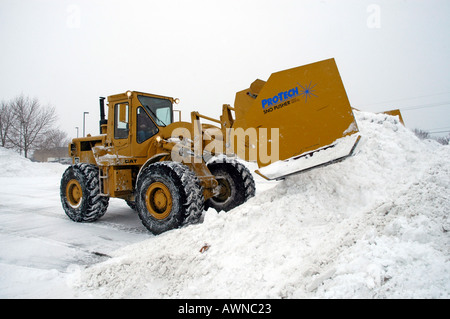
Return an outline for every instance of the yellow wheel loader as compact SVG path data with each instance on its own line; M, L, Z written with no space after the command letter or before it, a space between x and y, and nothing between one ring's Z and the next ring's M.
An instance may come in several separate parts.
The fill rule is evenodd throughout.
M74 162L63 174L60 190L62 205L69 218L78 222L93 222L105 214L110 197L122 198L137 212L142 222L149 231L156 234L185 225L198 222L204 210L211 207L218 211L228 211L244 203L255 194L255 184L251 173L236 157L246 161L256 162L260 168L255 172L269 180L275 180L313 168L339 161L351 155L359 140L358 128L334 59L319 62L275 73L266 81L256 80L248 88L237 93L234 106L223 104L221 117L217 120L192 111L191 122L175 121L173 106L179 100L169 97L132 91L107 97L109 115L105 116L105 98L100 98L100 135L74 139L69 145L69 152Z

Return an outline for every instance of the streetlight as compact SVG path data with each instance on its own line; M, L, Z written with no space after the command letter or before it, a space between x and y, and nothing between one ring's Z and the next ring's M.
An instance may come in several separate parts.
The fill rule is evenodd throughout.
M85 115L90 113L88 112L83 112L83 137L85 137Z
M77 139L79 136L79 127L75 127L77 131Z

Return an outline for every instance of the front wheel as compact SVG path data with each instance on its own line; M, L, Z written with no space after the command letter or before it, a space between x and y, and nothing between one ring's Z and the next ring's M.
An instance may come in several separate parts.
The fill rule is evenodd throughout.
M72 220L78 222L94 222L105 214L108 206L109 197L101 196L99 186L99 171L96 166L84 163L80 163L67 168L62 177L60 187L60 195L63 209L68 217Z
M222 211L228 211L242 204L255 195L255 183L250 171L242 164L234 160L219 160L208 164L208 167L211 172L216 178L219 184L219 192L216 196L211 198L206 201L205 207L207 210L210 206L219 212Z
M127 205L132 209L132 210L137 211L136 202L134 201L126 200Z
M156 235L181 226L198 222L202 215L204 200L202 188L198 179L194 173L186 166L180 163L174 162L159 162L150 165L144 169L139 178L137 185L136 207L140 218L145 227L151 232Z

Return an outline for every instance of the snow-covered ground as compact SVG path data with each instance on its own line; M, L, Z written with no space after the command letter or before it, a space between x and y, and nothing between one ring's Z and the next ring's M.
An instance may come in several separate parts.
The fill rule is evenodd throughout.
M66 217L60 205L59 192L60 177L66 167L58 164L33 163L8 150L0 149L0 298L288 298L450 298L450 146L443 146L433 141L421 141L391 116L355 111L362 138L354 156L342 162L297 175L280 182L266 182L256 175L257 195L245 204L227 213L206 212L204 222L154 236L148 233L135 213L121 200L111 199L107 214L97 222L89 224L74 223Z

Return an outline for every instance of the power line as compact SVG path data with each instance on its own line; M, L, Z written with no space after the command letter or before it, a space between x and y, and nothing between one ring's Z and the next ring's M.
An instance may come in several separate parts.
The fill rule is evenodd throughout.
M401 110L413 110L425 108L429 108L434 107L448 105L446 106L450 106L450 101L446 101L448 102L434 103L436 104L423 105L419 105L407 107L400 107Z
M450 132L450 126L445 126L447 127L441 127L425 129L420 129L421 130L431 134L437 133L441 133ZM420 128L416 128L418 129Z
M450 129L450 126L446 126L448 127L444 127L434 128L428 129L428 131L441 130L443 130Z
M362 107L375 105L387 103L403 101L415 99L426 97L436 96L441 95L450 94L450 92L440 92L442 93L437 93L426 95L419 96L410 98L405 98L380 102L370 104L362 105Z
M450 127L448 126L445 127L433 128L434 129L424 130L431 134L444 133L450 132Z

